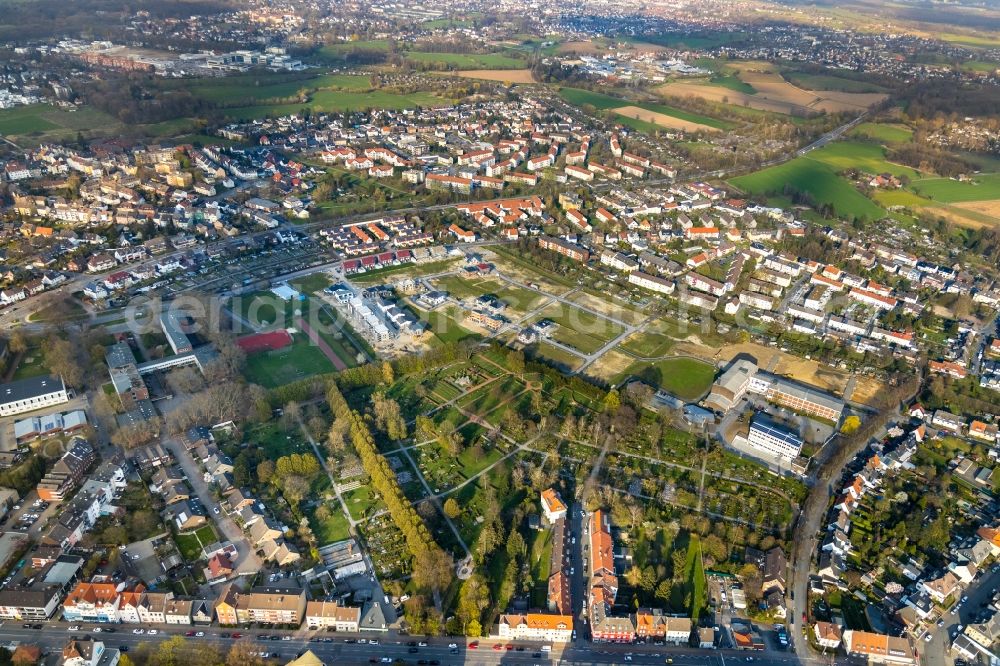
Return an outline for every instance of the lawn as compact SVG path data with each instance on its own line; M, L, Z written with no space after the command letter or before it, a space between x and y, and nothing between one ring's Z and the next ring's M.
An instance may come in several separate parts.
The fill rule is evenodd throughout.
M583 362L582 358L553 345L542 342L529 348L532 354L544 360L566 372L575 371Z
M317 374L333 372L335 368L319 348L311 344L304 333L295 333L293 344L280 350L260 352L248 355L244 374L249 382L258 384L266 388L274 388Z
M381 502L374 494L370 486L363 485L358 488L342 494L345 503L352 517L355 521L360 520L385 507Z
M523 68L526 64L524 60L501 54L464 54L429 52L409 51L404 54L406 59L423 64L433 64L440 63L452 68L461 70L466 69L470 70L485 69L516 69Z
M888 144L895 143L904 143L909 141L912 137L913 131L904 125L898 124L876 123L869 122L858 125L851 133L850 135L878 141Z
M309 294L314 294L325 289L331 285L332 281L326 273L314 273L313 274L293 280L291 286L301 292Z
M566 87L559 90L560 96L569 103L578 106L589 104L597 110L613 109L626 106L636 106L648 110L691 122L700 124L719 129L731 129L735 124L698 114L689 112L672 106L653 103L635 102L584 89L570 88ZM647 123L658 129L663 129L651 123Z
M389 44L388 40L359 40L325 45L319 50L318 54L322 57L340 60L346 54L352 51L389 51Z
M687 572L687 580L686 584L691 593L691 604L690 613L693 623L697 625L701 611L705 606L707 601L706 588L706 580L701 553L700 539L696 535L692 535L689 543L685 568Z
M68 110L61 109L47 104L37 104L0 110L0 135L11 136L33 135L48 138L72 138L79 131L105 130L118 126L118 121L106 114L93 108L84 106Z
M330 516L325 520L320 520L316 518L314 509L308 517L310 524L317 541L321 546L347 539L350 535L349 524L338 503L334 501L326 503L330 510Z
M25 379L42 375L48 374L49 370L44 364L44 358L41 349L33 347L26 351L14 373L12 379L17 380Z
M218 538L211 524L207 524L192 532L176 534L175 541L181 554L187 561L192 562L200 559L203 547L216 542Z
M230 303L230 309L252 325L268 327L274 326L287 327L291 325L291 313L290 302L285 301L272 292L268 290L233 297Z
M952 203L1000 199L1000 174L977 175L971 182L962 182L946 178L927 178L914 181L911 187L919 194L927 198L946 203Z
M747 175L734 178L729 181L734 186L752 195L784 194L786 188L810 195L815 205L830 205L839 215L850 218L880 219L884 211L868 199L843 178L837 175L836 169L829 164L807 157L799 157L783 164L763 169Z
M550 335L554 340L585 353L593 353L624 330L622 326L606 318L570 305L560 303L547 306L534 321L548 319L559 325Z
M637 332L631 335L620 345L619 349L643 358L649 358L661 356L669 351L676 342L676 338L660 333L656 333L648 332Z
M659 387L685 401L692 401L698 399L708 391L714 381L715 367L708 363L694 359L681 357L652 362L635 362L625 371L624 376L637 376L647 383Z

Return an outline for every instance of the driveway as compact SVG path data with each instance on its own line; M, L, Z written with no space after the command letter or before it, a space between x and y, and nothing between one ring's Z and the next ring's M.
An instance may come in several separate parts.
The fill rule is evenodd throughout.
M216 515L213 510L218 504L214 497L210 484L206 483L202 476L203 472L188 451L177 441L170 439L164 441L164 445L171 450L178 464L184 472L195 495L201 499L211 518L222 533L223 538L232 542L236 547L238 555L235 564L237 574L250 574L260 572L263 562L250 545L240 527L223 511Z

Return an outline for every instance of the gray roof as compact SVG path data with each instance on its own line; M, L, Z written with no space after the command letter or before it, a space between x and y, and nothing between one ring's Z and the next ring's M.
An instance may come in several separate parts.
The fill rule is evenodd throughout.
M0 404L7 404L31 398L38 397L65 390L65 386L61 377L50 375L44 375L11 382L0 386Z

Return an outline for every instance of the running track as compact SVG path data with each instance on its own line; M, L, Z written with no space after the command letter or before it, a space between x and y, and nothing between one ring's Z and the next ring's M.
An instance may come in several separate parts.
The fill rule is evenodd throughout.
M295 325L305 332L311 341L317 345L318 347L331 362L338 372L344 370L348 367L344 362L332 349L328 344L319 334L312 330L306 322L300 317L295 320Z

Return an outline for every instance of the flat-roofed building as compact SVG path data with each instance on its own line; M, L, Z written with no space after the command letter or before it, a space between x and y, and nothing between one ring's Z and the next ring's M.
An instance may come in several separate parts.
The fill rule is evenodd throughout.
M804 441L797 435L763 414L757 414L753 419L750 426L747 441L750 446L772 456L778 457L788 460L793 459L799 455Z
M9 416L32 411L46 407L68 402L68 394L64 383L61 377L52 375L43 375L7 383L0 386L0 416Z

